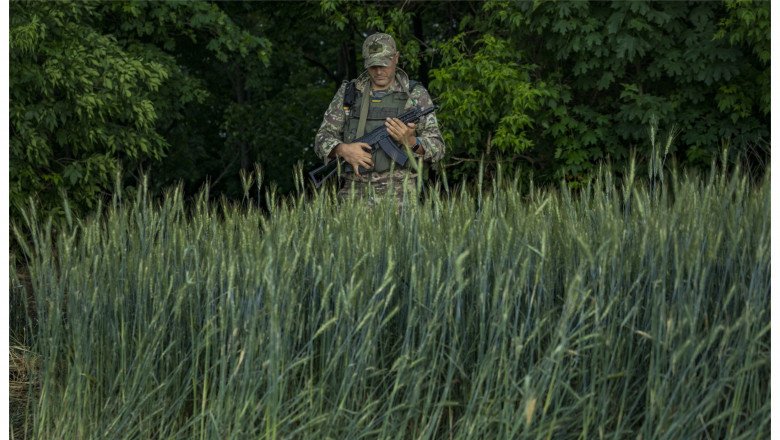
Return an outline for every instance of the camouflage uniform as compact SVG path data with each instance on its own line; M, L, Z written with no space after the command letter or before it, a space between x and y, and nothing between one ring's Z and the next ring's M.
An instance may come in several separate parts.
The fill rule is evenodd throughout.
M374 197L393 191L402 201L404 190L415 191L417 184L417 173L413 165L406 168L393 169L383 172L361 173L361 178L352 173L342 175L344 183L338 194L345 198L353 188L358 196L365 197L371 202ZM346 140L344 132L351 110L343 105L345 92L348 82L343 82L330 104L315 138L315 151L326 163L331 150ZM424 148L424 155L416 157L428 163L440 160L444 155L445 147L435 114L431 113L416 121L416 136L420 145ZM426 88L418 84L409 92L410 82L408 76L403 70L396 68L395 80L385 93L403 92L409 95L404 108L409 108L416 105L426 109L434 104ZM391 57L395 52L395 45L391 38L385 34L374 34L367 39L363 51L366 68L370 65L388 65L381 62L383 58ZM371 93L371 78L366 71L355 80L355 86L360 94ZM385 43L384 36L392 43L379 45L380 51L368 52L367 47L373 48L372 39L377 40L377 35L380 42Z

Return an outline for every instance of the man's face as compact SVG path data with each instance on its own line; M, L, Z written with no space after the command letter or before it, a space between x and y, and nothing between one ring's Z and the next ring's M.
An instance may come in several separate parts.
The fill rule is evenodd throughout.
M372 66L367 69L370 76L374 89L378 89L380 90L385 89L390 86L395 76L396 67L399 55L397 52L392 58L387 66Z

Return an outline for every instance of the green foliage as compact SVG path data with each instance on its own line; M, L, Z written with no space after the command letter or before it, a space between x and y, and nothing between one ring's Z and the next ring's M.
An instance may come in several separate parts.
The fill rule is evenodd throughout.
M308 167L318 162L310 147L330 98L342 81L354 78L363 70L360 49L367 33L381 31L394 35L401 51L401 67L431 90L449 150L444 165L456 176L476 175L475 161L532 169L540 179L565 179L580 185L603 160L624 166L633 150L649 162L652 148L646 132L653 123L663 132L675 127L679 132L668 153L684 165L707 166L724 143L740 155L753 154L760 169L767 163L770 107L769 3L745 1L709 2L515 2L495 0L483 2L436 2L323 0L304 2L103 2L11 3L11 196L14 207L32 195L42 198L47 209L57 209L61 192L69 193L77 211L90 209L111 187L111 177L117 169L126 169L126 185L136 186L139 171L150 172L157 191L180 180L190 195L207 183L213 191L235 198L242 195L239 173L260 164L282 193L293 190L292 166L301 162Z
M749 0L726 0L728 12L727 18L722 19L720 23L721 28L715 35L719 38L728 38L729 42L736 45L744 45L751 50L761 63L768 66L770 59L771 30L770 25L770 2Z
M242 192L238 178L240 170L250 171L256 164L262 166L268 181L274 183L285 193L294 187L292 170L301 161L312 167L318 161L313 152L313 140L324 110L332 97L332 86L323 79L323 70L318 60L322 57L335 53L336 49L324 45L329 39L321 31L304 33L307 28L298 28L301 22L315 22L318 18L312 5L297 3L281 8L277 3L255 5L232 5L226 11L246 29L261 29L275 51L268 63L260 65L258 60L251 58L234 60L227 66L204 66L213 71L212 84L218 84L225 71L229 72L228 81L221 86L230 91L230 99L214 105L220 110L218 131L225 137L222 141L224 158L219 169L212 176L223 176L223 183L218 188L222 192L235 197Z
M413 38L412 24L414 12L403 2L386 2L382 3L360 2L345 0L321 0L320 4L323 18L341 31L345 31L348 24L352 26L351 32L357 31L360 37L355 41L358 50L362 45L363 37L374 32L383 32L394 36L399 52L403 55L399 63L401 67L414 70L420 67L421 59L421 51L420 42Z
M10 197L13 208L32 195L40 196L48 209L57 206L60 192L68 193L77 206L93 207L103 190L110 186L115 172L124 165L146 158L160 158L168 142L154 129L159 115L151 102L170 74L160 62L137 57L117 43L114 37L103 34L94 26L99 14L94 3L13 2L10 38L10 117L11 137Z
M580 180L602 160L625 163L632 149L646 157L650 149L646 133L652 120L665 129L674 125L681 131L670 151L688 164L705 165L719 153L717 146L723 140L742 153L768 141L768 108L768 2L719 3L713 2L517 2L489 1L477 13L460 19L461 37L441 44L442 69L436 71L435 91L440 93L449 107L441 116L445 121L458 121L444 126L454 150L476 156L485 153L485 130L474 130L472 121L479 119L484 106L474 106L479 101L493 105L497 113L486 119L515 121L516 130L507 130L519 151L536 145L531 154L539 159L544 174ZM539 92L528 99L530 105L508 106L495 105L495 97L472 93L475 88L498 89L508 80L497 73L500 65L513 67L517 93L523 93L522 81L534 84L527 89ZM503 46L492 67L477 69L485 58L485 49L456 52L458 58L449 55L453 48L480 47L494 33ZM748 28L754 22L758 30Z
M243 90L244 72L263 72L270 62L271 44L258 24L258 18L245 11L234 19L230 5L202 2L140 2L131 4L121 3L107 3L106 23L112 20L122 23L121 29L114 32L129 46L141 46L147 51L170 61L172 79L155 104L161 108L165 117L157 126L171 144L164 161L147 161L144 166L156 175L155 186L159 189L173 182L182 181L189 186L198 188L211 176L212 182L227 174L226 166L234 162L240 151L235 150L235 142L227 144L224 129L226 109L245 98Z
M719 29L715 36L719 39L727 39L732 45L740 47L754 56L754 61L745 67L753 69L749 75L745 75L732 83L721 86L717 97L719 109L724 112L732 112L734 122L751 117L756 105L764 115L769 115L771 107L770 82L770 2L746 0L728 0L726 3L728 10L727 18L721 19Z
M441 109L439 119L444 129L446 143L451 147L450 154L457 155L466 154L471 156L490 155L493 147L499 152L511 155L525 151L535 145L529 137L538 121L535 116L543 97L548 96L543 84L533 84L529 73L534 66L518 63L523 55L512 49L507 41L490 34L485 34L470 48L464 40L464 35L460 34L448 42L444 42L437 48L442 54L441 67L432 71L431 89L440 100Z
M61 193L68 193L77 211L92 208L112 186L114 176L119 169L134 171L138 167L161 161L169 150L192 146L193 125L186 120L195 106L205 102L210 93L203 79L188 71L176 54L182 43L200 44L218 60L226 60L232 55L268 62L268 41L241 29L215 4L201 2L71 3L13 2L11 30L11 201L14 208L31 196L42 198L46 210L58 209Z

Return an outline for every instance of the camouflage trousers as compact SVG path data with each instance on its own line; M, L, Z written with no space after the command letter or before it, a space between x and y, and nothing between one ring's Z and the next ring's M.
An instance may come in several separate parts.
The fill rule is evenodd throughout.
M419 192L417 188L418 174L402 170L395 170L382 173L372 173L359 177L352 175L348 175L338 192L339 199L346 200L352 197L365 200L371 206L378 204L383 197L393 197L398 208L405 206L410 206L419 200Z

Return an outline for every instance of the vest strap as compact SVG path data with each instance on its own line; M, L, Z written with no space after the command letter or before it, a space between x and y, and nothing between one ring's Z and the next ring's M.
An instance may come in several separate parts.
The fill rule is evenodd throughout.
M364 91L361 105L361 109L360 118L358 124L357 133L356 138L362 137L365 132L365 128L370 104L370 93L371 95L370 85L367 85L368 90Z

